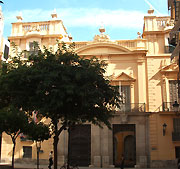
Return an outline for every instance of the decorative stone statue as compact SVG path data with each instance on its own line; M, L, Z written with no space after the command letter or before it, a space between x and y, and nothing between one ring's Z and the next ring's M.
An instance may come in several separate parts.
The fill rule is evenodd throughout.
M97 42L109 42L110 40L110 39L109 35L105 34L104 35L105 29L102 25L99 29L99 30L101 34L99 35L95 35L94 37L94 41Z

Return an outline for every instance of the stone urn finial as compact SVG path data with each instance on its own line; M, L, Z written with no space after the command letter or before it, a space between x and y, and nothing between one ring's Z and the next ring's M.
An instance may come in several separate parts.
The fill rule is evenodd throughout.
M69 36L68 35L70 42L73 38L71 34L70 33Z
M139 32L137 32L138 38L137 36L138 39L141 38L141 33Z
M151 5L149 11L148 9L148 14L151 15L154 13L154 10Z
M104 26L101 26L99 29L99 30L101 34L105 32L105 30Z
M16 17L18 21L18 22L22 22L23 18L22 17L22 13L21 11L17 17L16 15Z
M53 19L57 18L57 14L56 9L54 9L51 15L52 19Z

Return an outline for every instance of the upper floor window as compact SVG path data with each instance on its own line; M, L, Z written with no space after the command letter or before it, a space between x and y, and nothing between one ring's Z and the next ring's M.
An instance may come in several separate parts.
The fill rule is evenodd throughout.
M124 104L130 104L131 102L130 87L130 85L121 85L123 86L119 86L119 90L121 98L121 102Z
M29 51L33 51L34 50L33 47L33 42L29 42Z
M9 47L6 45L5 44L4 51L4 57L7 61L9 54Z
M30 54L34 53L37 54L38 52L38 42L36 41L32 41L34 42L29 42L29 50Z
M174 102L178 100L178 85L177 80L170 80L169 83L169 88L170 98L170 102Z
M178 21L180 14L180 2L178 1L176 1L175 6L175 20Z

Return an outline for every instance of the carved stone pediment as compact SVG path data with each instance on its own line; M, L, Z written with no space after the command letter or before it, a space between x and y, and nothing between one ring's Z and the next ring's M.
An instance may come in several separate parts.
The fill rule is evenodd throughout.
M114 77L113 81L130 81L134 82L136 79L131 76L133 75L129 75L124 72L122 72L122 73L115 77Z
M167 73L170 72L168 73L173 72L178 72L178 65L176 63L172 63L172 64L166 66L162 68L161 68L160 72L163 73Z

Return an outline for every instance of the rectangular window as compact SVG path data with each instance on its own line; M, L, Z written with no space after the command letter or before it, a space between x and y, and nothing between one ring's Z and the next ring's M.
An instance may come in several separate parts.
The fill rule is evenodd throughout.
M119 108L123 111L130 111L131 109L131 98L130 89L130 85L121 85L123 86L119 86L120 97L121 101L121 108Z
M123 103L130 104L131 101L129 100L131 100L130 95L130 86L128 85L126 86L121 86L121 94L123 98L123 100L122 98Z
M169 82L169 86L170 98L170 102L174 102L173 103L178 100L178 85L177 80L170 80Z
M180 147L178 146L175 147L176 158L180 158Z
M29 42L29 51L33 51L34 50L33 47L33 42Z
M173 125L174 131L175 133L179 133L180 131L180 118L174 118L173 121Z
M23 146L23 158L32 158L32 147L30 146Z
M180 14L180 2L178 1L176 1L175 14L175 20L178 21Z
M34 41L35 42L29 42L29 50L30 54L34 54L37 55L38 53L38 46L35 45L38 45L38 42Z
M6 44L4 50L4 57L7 61L9 54L9 48Z

